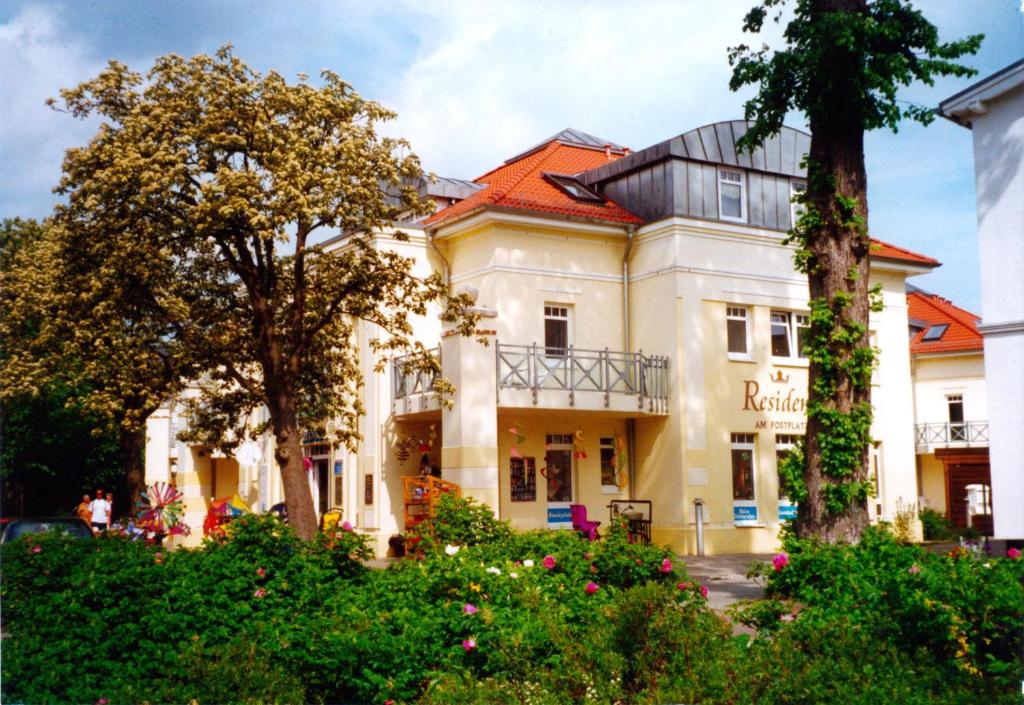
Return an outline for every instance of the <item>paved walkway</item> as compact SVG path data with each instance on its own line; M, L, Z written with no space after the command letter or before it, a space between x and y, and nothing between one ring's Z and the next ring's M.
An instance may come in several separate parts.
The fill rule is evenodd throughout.
M714 609L719 611L740 600L761 598L764 592L762 585L746 577L749 565L755 561L770 562L773 554L739 554L731 555L699 557L695 556L680 556L679 560L683 563L686 570L692 577L708 587L708 604Z

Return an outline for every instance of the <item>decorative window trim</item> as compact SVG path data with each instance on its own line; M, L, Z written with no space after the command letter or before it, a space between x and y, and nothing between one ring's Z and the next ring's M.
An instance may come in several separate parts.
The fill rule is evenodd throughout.
M746 189L746 180L743 170L733 169L719 168L717 180L718 190L718 214L720 220L734 222L747 223ZM722 204L722 185L739 186L740 216L738 217L724 214ZM735 176L739 178L730 178Z
M748 362L753 360L751 350L751 319L749 307L736 305L726 304L726 346L728 359L736 361L744 361ZM741 352L729 350L729 336L728 331L729 325L729 321L743 321L744 327L744 346L745 350Z
M791 219L790 228L795 227L799 217L806 209L805 205L797 202L793 200L798 193L805 192L807 187L807 183L803 181L790 181L790 211Z

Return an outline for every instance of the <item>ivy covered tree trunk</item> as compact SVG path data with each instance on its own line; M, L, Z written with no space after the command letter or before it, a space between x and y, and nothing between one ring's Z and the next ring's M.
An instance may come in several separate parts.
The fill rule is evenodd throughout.
M869 246L862 127L854 106L838 104L835 111L811 121L812 137L809 158L809 180L805 206L821 215L816 228L807 234L804 246L809 255L807 274L812 311L811 336L816 352L810 356L809 381L810 394L805 452L806 501L799 504L797 530L801 537L814 536L829 542L857 540L868 522L868 446L870 442L872 352L869 345ZM836 71L841 73L853 58L836 51ZM837 81L836 102L843 101L843 81ZM835 4L863 4L852 0L828 0Z
M748 150L763 144L768 137L778 133L791 110L806 114L812 134L807 162L808 184L800 201L805 208L786 241L797 245L795 265L808 276L810 299L809 380L806 440L779 466L784 488L799 505L796 527L798 536L832 542L857 541L868 522L867 499L874 489L868 477L868 450L871 440L871 376L876 352L869 343L868 325L875 292L869 289L869 248L863 132L885 126L895 131L904 117L928 124L934 117L930 109L896 100L897 87L919 81L931 83L935 75L970 76L974 71L951 60L978 50L981 34L951 43L939 43L936 29L905 0L791 0L794 11L784 30L786 48L778 51L741 45L730 49L731 89L756 84L757 94L745 103L745 116L753 123L737 145ZM744 31L760 33L768 16L781 23L788 0L763 0L745 16Z

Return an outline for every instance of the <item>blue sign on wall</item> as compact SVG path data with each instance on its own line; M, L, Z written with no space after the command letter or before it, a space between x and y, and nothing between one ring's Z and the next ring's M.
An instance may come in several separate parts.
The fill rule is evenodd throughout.
M343 460L334 460L334 476L341 476L343 473Z
M548 524L571 524L571 513L569 507L548 507L547 512L547 520Z
M781 521L796 520L798 507L794 504L784 504L780 503L778 508L779 514L779 520Z
M734 522L737 523L744 522L742 523L757 522L757 506L738 505L734 505Z

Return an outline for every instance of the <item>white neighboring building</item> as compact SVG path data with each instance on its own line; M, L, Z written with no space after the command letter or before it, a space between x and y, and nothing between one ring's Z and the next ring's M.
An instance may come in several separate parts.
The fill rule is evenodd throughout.
M982 325L978 327L983 336L990 428L990 454L995 538L1024 539L1024 58L982 80L942 102L938 111L945 117L972 130L976 178L978 233L981 265Z

